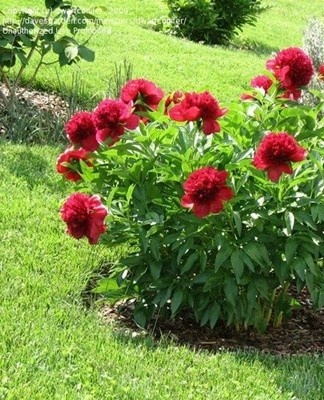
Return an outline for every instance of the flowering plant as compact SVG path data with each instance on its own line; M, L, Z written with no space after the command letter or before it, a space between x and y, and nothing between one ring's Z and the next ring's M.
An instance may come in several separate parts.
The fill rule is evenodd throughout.
M109 295L109 284L113 278L126 296L137 299L133 318L142 327L155 315L174 317L180 313L192 313L200 324L214 327L219 319L239 328L253 326L263 332L271 320L277 326L296 303L288 289L294 284L299 292L306 286L316 307L324 306L324 276L323 271L324 243L324 184L323 139L324 121L318 118L323 102L313 109L291 101L281 95L284 90L299 90L298 81L288 86L289 67L279 76L277 84L267 85L267 90L256 90L247 101L234 101L227 110L207 91L203 93L173 93L166 95L154 84L143 79L127 82L119 100L104 99L91 114L91 120L83 114L76 114L66 125L68 137L75 148L83 147L89 154L68 151L71 157L59 156L57 170L69 179L66 168L72 170L71 180L77 181L79 193L71 195L62 206L61 214L68 227L67 232L76 238L86 236L92 245L100 241L107 246L127 244L127 255L111 268L111 275L103 280L95 290ZM83 143L91 143L87 150ZM85 117L87 130L82 122ZM283 89L281 79L286 83Z

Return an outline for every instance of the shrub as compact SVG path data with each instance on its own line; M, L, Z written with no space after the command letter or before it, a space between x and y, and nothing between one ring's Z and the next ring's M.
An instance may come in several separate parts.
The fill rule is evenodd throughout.
M78 7L62 0L44 0L44 9L45 13L41 15L37 14L38 10L29 9L18 13L15 20L7 19L0 9L0 13L4 16L3 22L0 26L0 76L5 85L7 90L0 89L0 98L7 110L13 114L16 104L16 100L19 86L28 66L31 68L31 77L28 83L33 83L41 67L57 63L61 66L74 64L81 59L91 62L95 60L95 52L86 46L88 39L79 44L76 38L77 33L92 23L96 28L101 24L100 20L93 15L83 11ZM50 54L56 54L56 60L49 59ZM19 67L15 73L13 68L19 63ZM35 66L30 66L32 60L36 61ZM68 31L69 35L64 32L65 27Z
M63 165L78 173L77 191L84 193L99 194L108 211L107 225L102 221L107 211L95 195L96 208L87 208L83 205L73 205L72 214L67 214L67 205L75 202L75 193L64 203L62 210L69 234L78 239L84 235L92 245L97 242L101 232L101 244L108 246L127 244L129 252L126 258L117 261L109 276L94 290L116 299L116 279L119 286L117 292L120 297L136 298L134 317L138 325L143 326L154 316L175 317L180 313L193 314L200 324L214 327L219 319L239 329L252 326L263 332L270 322L277 326L297 302L288 289L293 285L300 291L306 286L316 307L324 306L324 203L323 120L317 119L324 102L316 108L304 106L285 98L286 91L301 89L297 85L298 79L287 82L287 74L280 75L276 69L277 76L271 75L272 85L267 90L256 88L247 101L234 102L227 111L208 91L201 93L172 93L161 99L162 91L151 82L141 79L128 82L122 90L122 96L129 101L122 104L122 100L103 100L93 112L93 123L97 132L89 129L88 134L98 142L97 150ZM281 61L283 70L288 69L281 56L298 52L296 48L279 53L271 62ZM290 70L294 70L294 59L288 58ZM298 61L304 54L300 49Z
M303 95L300 101L305 104L312 106L316 106L319 102L318 95L321 91L323 94L324 84L323 80L324 62L324 40L323 25L320 21L315 18L310 18L308 25L304 32L303 39L303 47L305 51L310 57L317 72L312 78L311 82L308 86L307 91L304 91Z
M210 44L227 44L238 31L242 30L242 27L247 24L254 25L258 15L265 9L261 4L261 0L166 0L169 8L169 17L171 21L171 32L197 42L201 41Z

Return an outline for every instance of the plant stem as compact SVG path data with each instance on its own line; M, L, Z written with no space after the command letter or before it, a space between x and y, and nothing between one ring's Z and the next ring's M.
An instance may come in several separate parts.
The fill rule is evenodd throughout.
M16 91L22 76L22 75L26 68L37 47L40 37L42 30L40 27L35 38L34 44L30 50L26 59L26 63L21 65L21 66L15 79L11 88L9 107L10 108L14 105L16 97ZM42 62L42 57L40 62L41 63L37 66L36 71L33 75L32 81L34 79ZM44 18L47 20L49 19L53 9L49 9L49 10L46 17Z
M269 309L268 309L266 317L266 325L268 325L270 321L272 315L276 293L277 289L274 289L271 297Z

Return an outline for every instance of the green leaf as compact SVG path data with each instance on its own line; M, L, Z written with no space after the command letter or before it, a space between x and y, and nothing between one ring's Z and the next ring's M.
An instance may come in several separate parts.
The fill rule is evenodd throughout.
M59 54L63 53L65 49L66 44L67 43L61 40L58 40L54 43L52 48L54 53Z
M235 226L239 237L241 236L242 232L242 223L241 218L239 212L235 211L234 210L233 214Z
M26 54L23 50L19 49L20 50L16 50L15 53L19 59L21 63L21 64L25 66L28 65L28 60L26 56L24 55Z
M63 4L63 1L61 0L45 0L45 5L47 9L51 9L53 10L59 7Z
M244 262L248 267L250 271L255 272L255 266L252 260L246 253L242 252L241 255Z
M224 292L227 299L233 306L235 306L237 298L238 292L238 288L236 283L234 279L227 277L224 284Z
M86 61L91 62L93 62L95 59L95 52L87 47L82 45L79 45L78 48L78 53L80 57Z
M254 261L258 264L262 266L263 266L263 262L260 254L258 250L257 245L256 243L247 243L244 248L244 252Z
M270 298L270 292L268 283L266 279L264 278L260 278L255 280L255 284L258 291L264 298L269 300Z
M292 265L291 263L291 268L298 276L301 280L301 281L305 282L306 268L306 264L304 260L300 258L293 260Z
M183 289L178 287L175 291L172 297L171 302L171 313L172 313L171 317L174 317L176 314L178 310L181 305L183 298Z
M221 310L220 311L220 306L216 303L212 305L209 310L209 315L210 327L212 330L215 326L219 318Z
M0 48L0 66L10 68L14 66L16 62L16 57L14 53L10 50Z
M141 248L144 254L146 254L148 247L149 243L149 239L146 236L146 231L140 226L138 231L139 235L139 240Z
M295 213L295 217L301 224L305 224L312 229L316 231L317 229L316 223L313 220L310 213L308 213L304 211L298 211L296 212Z
M197 252L193 252L188 258L184 265L181 269L181 274L185 274L184 273L189 271L198 259L199 257L199 253Z
M218 252L215 259L215 270L218 270L221 265L223 265L224 262L228 260L233 250L231 246L228 245L223 247Z
M319 295L317 307L320 309L323 308L324 304L324 291L322 290L320 290Z
M292 262L295 255L298 247L298 243L295 239L291 238L290 238L286 241L285 248L285 255L287 263L289 264Z
M101 280L100 280L99 284L93 290L92 288L92 293L100 294L104 296L109 302L111 304L115 304L116 302L126 298L129 297L129 293L127 296L128 287L119 287L117 283L116 279L110 278L105 278Z
M162 263L152 260L151 260L149 264L149 266L152 278L153 278L153 281L157 281L160 277L161 272L162 268Z
M286 212L285 215L285 220L288 234L290 235L294 227L295 219L294 214L291 212Z
M32 47L34 43L35 42L32 42L28 36L24 34L19 34L19 37L22 42L24 45L24 46L28 47Z
M301 256L302 256L310 270L313 275L317 276L320 270L316 266L313 258L310 253L306 252L302 252Z
M244 272L244 265L241 253L238 249L237 249L233 251L231 255L231 262L232 266L235 276L237 283L239 283L241 279Z
M207 324L207 323L210 319L210 309L208 306L204 311L200 320L200 325L203 326Z
M134 315L134 320L137 326L141 328L145 328L146 322L147 324L147 319L146 314L142 308L135 308Z
M154 303L158 303L160 307L163 307L167 302L170 298L172 289L172 287L170 286L166 288L161 290L155 298L154 301Z
M209 278L214 275L213 271L205 271L195 276L194 280L193 278L193 283L196 284L202 284L206 282Z
M255 284L255 282L251 282L248 286L247 297L247 301L248 299L249 306L253 306L254 305L256 301L258 296L258 292L257 288Z
M158 261L161 259L160 252L160 243L157 237L151 237L150 240L150 249L153 256L156 261Z
M191 237L192 238L188 238L185 243L182 244L179 249L177 257L177 263L180 264L181 259L188 251L192 249L194 241L195 240Z
M207 292L212 290L216 287L223 286L223 278L218 276L211 276L205 283L203 288L203 292Z
M87 21L86 18L80 8L74 8L67 22L67 26L70 31L71 34L74 35L80 30L85 29L87 25Z

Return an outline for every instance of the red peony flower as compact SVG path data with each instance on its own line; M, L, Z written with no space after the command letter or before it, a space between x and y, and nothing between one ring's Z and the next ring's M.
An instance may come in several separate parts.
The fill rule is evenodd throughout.
M201 218L211 213L218 213L223 210L223 202L232 198L233 196L233 190L225 185L228 174L226 171L219 171L213 167L204 167L192 173L184 183L183 186L185 193L181 200L181 205L184 207L191 208L197 217Z
M291 89L287 89L280 97L284 99L288 99L294 101L299 99L301 95L302 92L301 89L293 88L289 88Z
M180 91L176 91L171 93L166 97L165 102L165 107L166 111L173 103L173 105L178 104L183 100L184 96L184 94Z
M99 236L106 231L106 227L104 223L104 219L108 214L107 208L101 203L99 196L95 195L91 196L81 193L75 193L70 196L63 205L60 211L62 220L67 224L67 233L77 239L79 239L85 236L87 237L90 244L95 244L99 241Z
M284 49L277 53L276 57L267 61L266 66L268 70L270 70L281 83L281 88L290 90L293 94L295 89L299 89L303 86L307 85L310 81L314 72L312 62L310 58L302 49L295 47Z
M77 169L79 166L79 160L83 160L89 166L94 165L89 161L88 157L88 153L85 149L81 148L77 149L71 148L67 148L64 153L60 154L57 160L56 164L56 168L57 172L65 176L66 179L73 181L77 181L81 179L80 175L73 167L74 165Z
M119 100L107 99L99 103L93 114L94 123L97 129L97 133L96 137L98 142L101 143L108 142L108 144L112 144L119 140L120 136L125 133L125 129L136 129L139 123L139 117L133 114L131 106Z
M273 84L273 80L269 77L265 75L260 75L253 78L252 77L251 83L250 83L253 88L256 88L263 89L266 94L272 85Z
M68 139L74 144L79 146L90 152L97 150L99 144L96 139L96 129L93 120L93 115L89 112L84 111L74 114L65 126L65 130L67 134Z
M323 64L319 67L318 72L318 79L323 80L324 80L324 64Z
M253 88L260 89L266 94L274 82L271 78L265 75L260 75L255 77L251 80L250 84ZM243 100L254 100L255 96L252 94L243 93L240 97L242 101Z
M292 162L296 162L304 160L307 153L306 149L302 148L293 137L286 132L282 132L276 133L272 132L264 137L259 146L254 157L253 164L257 169L263 170L267 170L268 178L274 182L277 182L283 173L292 174L293 172L291 165Z
M207 91L199 94L194 92L190 93L185 93L183 100L169 110L169 115L171 119L181 122L186 121L195 121L202 120L202 131L207 135L220 131L220 125L216 119L223 116L227 111L227 109L221 109L217 100Z
M126 103L133 102L135 106L135 112L139 111L143 112L148 108L156 110L158 105L162 99L164 95L163 91L152 82L144 79L135 79L127 82L122 89L120 97L122 101Z

